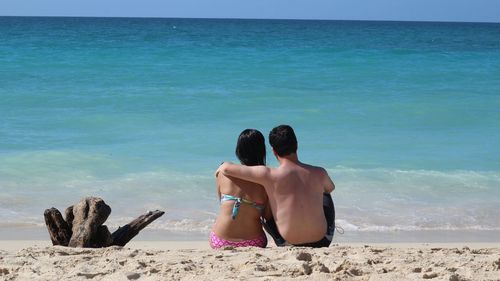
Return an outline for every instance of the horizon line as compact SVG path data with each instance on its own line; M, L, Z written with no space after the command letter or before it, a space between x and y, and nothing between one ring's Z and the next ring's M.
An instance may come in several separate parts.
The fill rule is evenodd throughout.
M128 18L133 19L190 19L213 20L270 20L283 21L287 20L292 21L341 21L376 22L403 22L426 23L467 23L490 24L500 24L500 21L496 22L486 21L457 21L435 20L405 20L383 19L322 19L300 18L254 18L224 17L172 17L150 16L89 16L53 15L35 15L37 16L29 15L0 15L0 17L14 17L37 18L111 18L124 19Z

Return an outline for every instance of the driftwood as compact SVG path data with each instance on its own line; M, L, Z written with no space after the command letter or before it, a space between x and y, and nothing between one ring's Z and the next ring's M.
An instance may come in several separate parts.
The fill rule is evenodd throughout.
M69 228L72 229L73 222L74 218L73 211L73 206L69 206L65 211L65 220L67 223Z
M107 246L115 245L111 236L111 234L107 227L108 226L102 225L98 227L96 232L90 241L90 243L89 247L96 248L109 247Z
M94 197L88 197L83 199L75 205L68 207L65 211L65 220L59 211L55 208L45 210L44 215L48 231L53 245L58 245L74 247L95 248L106 247L115 245L124 246L144 228L152 222L163 215L164 212L156 210L142 215L128 224L119 228L112 235L104 223L111 213L111 209L102 199Z
M70 240L72 234L71 229L63 218L60 212L56 208L46 209L44 213L45 222L47 226L51 240L52 240L53 245L58 245L67 246Z
M139 217L123 227L119 227L112 235L113 245L122 246L126 244L144 228L152 222L163 215L165 213L157 210L155 211L151 211Z
M106 220L111 212L111 208L100 198L88 197L73 206L73 213L74 217L73 222L71 239L68 246L73 247L91 247L91 240L97 232L97 230Z

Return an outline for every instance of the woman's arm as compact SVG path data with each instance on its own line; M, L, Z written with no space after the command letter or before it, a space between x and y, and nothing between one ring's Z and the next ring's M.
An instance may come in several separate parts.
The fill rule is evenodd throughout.
M220 202L221 197L220 186L220 182L222 175L216 175L216 182L215 180L216 191L218 198L217 198Z

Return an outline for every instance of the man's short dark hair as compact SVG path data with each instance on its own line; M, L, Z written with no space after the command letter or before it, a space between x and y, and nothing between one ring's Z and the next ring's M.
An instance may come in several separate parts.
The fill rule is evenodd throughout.
M278 155L278 156L283 157L297 152L297 141L296 136L293 129L288 125L281 125L272 129L269 134L269 140L270 144L274 150Z

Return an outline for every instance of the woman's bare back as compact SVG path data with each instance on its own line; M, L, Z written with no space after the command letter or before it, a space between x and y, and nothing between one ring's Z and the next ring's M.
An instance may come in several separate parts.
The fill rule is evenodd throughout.
M233 241L252 239L259 237L263 234L260 218L263 214L264 210L260 210L251 204L245 203L240 204L238 212L234 219L232 218L233 212L233 208L236 202L232 199L221 203L220 211L215 224L213 230L219 237ZM257 184L239 179L229 177L219 174L217 178L217 190L219 197L224 194L243 199L250 202L254 202L265 207L268 201L266 193L263 187Z

